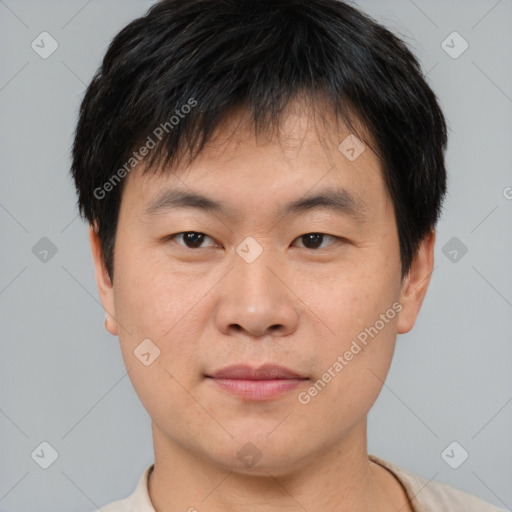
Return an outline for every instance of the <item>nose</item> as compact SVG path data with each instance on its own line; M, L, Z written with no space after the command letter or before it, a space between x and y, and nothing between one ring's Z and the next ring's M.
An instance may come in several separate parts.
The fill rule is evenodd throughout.
M240 333L253 337L276 336L287 336L296 330L299 319L299 301L292 291L293 287L287 282L290 278L289 272L285 272L282 265L278 265L273 258L270 250L266 250L254 261L249 263L237 255L235 257L234 267L223 279L220 298L215 314L215 321L219 330L225 335Z

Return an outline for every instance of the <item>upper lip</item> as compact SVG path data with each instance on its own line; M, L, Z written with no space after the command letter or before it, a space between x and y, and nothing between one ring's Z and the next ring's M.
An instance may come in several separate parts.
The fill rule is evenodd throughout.
M253 368L248 365L235 365L226 367L215 372L208 377L219 379L259 380L292 379L304 379L307 378L287 368L276 365L266 364L257 368Z

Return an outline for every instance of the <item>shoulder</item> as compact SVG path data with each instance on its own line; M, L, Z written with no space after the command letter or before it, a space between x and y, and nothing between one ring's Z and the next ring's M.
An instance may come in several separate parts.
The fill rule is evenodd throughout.
M388 461L379 458L373 455L369 455L369 459L389 470L400 481L413 505L415 511L420 512L447 512L455 510L463 510L466 512L504 512L504 510L494 506L469 493L457 489L445 484L433 480L429 480L402 468Z
M149 497L148 486L147 487L148 476L153 468L153 464L145 469L141 476L133 493L126 498L115 501L96 510L93 512L155 512Z
M425 504L433 511L452 511L455 507L466 512L504 512L503 510L473 495L437 481L430 481L408 472L410 478L415 480L424 486L423 490L420 495L420 502Z

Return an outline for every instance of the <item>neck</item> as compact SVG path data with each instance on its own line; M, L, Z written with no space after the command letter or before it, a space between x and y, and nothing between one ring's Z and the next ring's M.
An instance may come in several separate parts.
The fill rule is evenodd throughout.
M193 512L207 509L211 512L251 512L256 509L262 512L289 511L328 512L349 511L353 512L386 511L398 504L403 505L404 494L399 485L386 470L367 460L366 419L361 424L356 425L337 445L326 447L324 451L312 454L310 459L301 461L293 466L269 467L258 464L258 474L244 473L225 467L213 460L191 452L169 438L153 422L152 427L155 452L155 465L149 481L149 494L155 510L162 512L181 510Z

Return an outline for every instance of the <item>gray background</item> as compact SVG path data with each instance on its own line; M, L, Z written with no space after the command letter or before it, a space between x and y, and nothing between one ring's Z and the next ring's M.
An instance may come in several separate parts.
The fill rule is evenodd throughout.
M129 21L145 12L152 2L127 0L57 1L0 0L0 144L0 217L2 241L0 284L1 332L0 382L0 512L88 511L131 493L144 468L153 461L150 422L127 377L117 341L103 329L104 315L97 296L86 226L77 216L74 191L67 169L79 102L112 37ZM427 297L413 332L398 337L397 350L388 379L370 416L369 450L429 479L433 478L473 493L503 508L512 508L512 371L512 275L510 265L512 250L512 138L511 0L450 1L402 0L387 1L363 0L356 4L406 39L423 66L447 116L451 132L448 152L449 192L438 231L435 268ZM49 32L60 46L48 59L42 59L30 46L43 30ZM457 441L470 455L458 469L450 468L440 455L452 441ZM456 59L447 54L441 43L455 30L470 44L467 50ZM59 454L49 469L42 469L30 455L46 440ZM33 247L43 237L50 239L58 251L45 262ZM447 40L453 51L460 49L461 40Z

